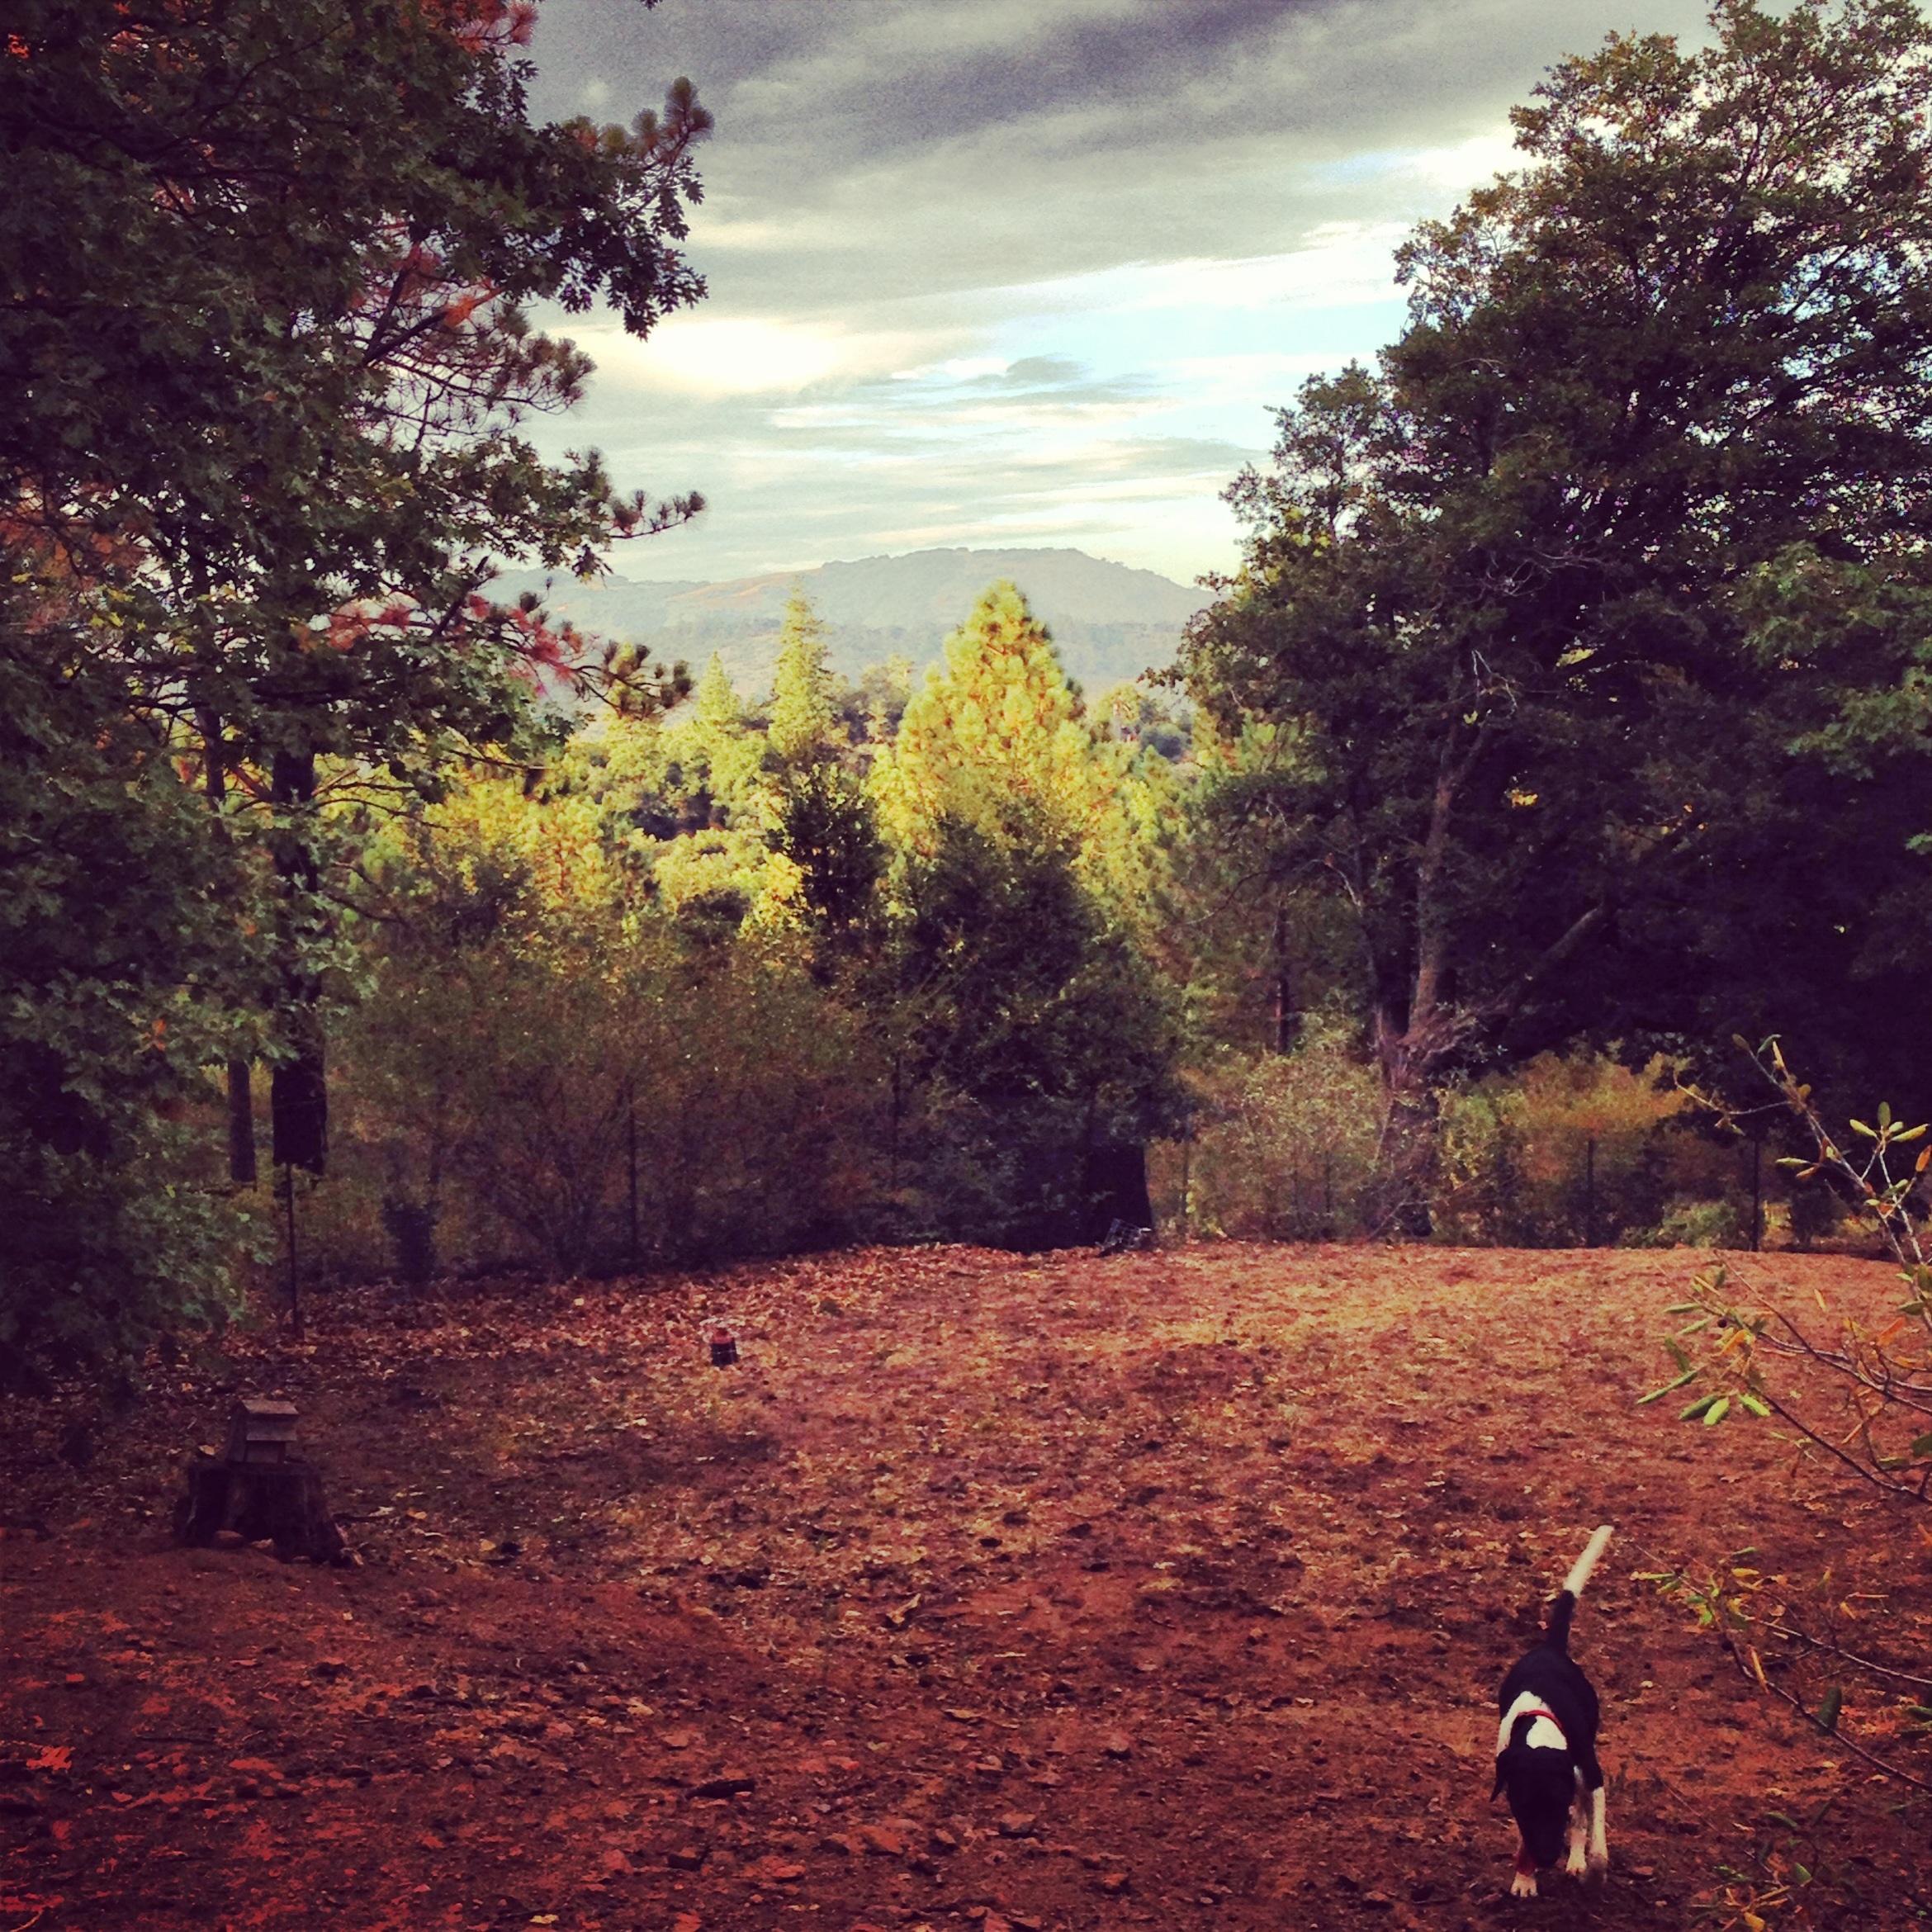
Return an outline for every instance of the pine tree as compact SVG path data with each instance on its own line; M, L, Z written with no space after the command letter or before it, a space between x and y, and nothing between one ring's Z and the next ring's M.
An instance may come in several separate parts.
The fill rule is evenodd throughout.
M760 747L719 655L714 652L698 685L691 716L672 727L666 734L667 746L683 768L685 795L706 794L713 822L722 826L758 813Z
M1011 583L994 585L945 646L945 661L908 703L896 743L875 769L871 786L896 854L893 973L908 1039L902 1070L929 1125L921 1156L939 1224L1028 1245L1083 1238L1102 1205L1101 1170L1124 1151L1129 1163L1172 1112L1169 1017L1129 929L1122 888L1140 826L1129 746L1099 742L1086 726L1048 634Z
M701 735L709 742L720 742L736 736L743 726L743 713L734 688L722 665L721 655L714 651L696 690L694 722Z
M907 707L893 751L878 766L874 784L885 828L902 848L929 855L937 848L943 821L1001 840L1036 836L1087 852L1119 787L1117 765L1086 729L1049 633L1012 583L1002 580L985 592L967 623L945 639L944 668L935 666Z
M832 675L829 665L826 627L802 590L795 588L786 603L775 674L768 742L782 765L788 767L809 764L834 744L836 727Z

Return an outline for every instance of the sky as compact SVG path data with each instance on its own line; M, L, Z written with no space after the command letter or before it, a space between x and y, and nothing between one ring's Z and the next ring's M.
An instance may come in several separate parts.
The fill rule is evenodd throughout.
M535 41L537 113L627 121L685 75L718 124L698 154L704 191L688 247L708 298L636 341L609 316L562 319L599 367L581 405L537 433L546 448L600 447L621 486L661 495L699 489L711 505L695 523L612 553L627 577L713 580L937 547L1072 547L1187 582L1234 566L1240 532L1220 494L1243 465L1266 458L1273 417L1306 377L1374 354L1402 324L1392 253L1417 221L1442 215L1513 159L1507 115L1554 62L1622 30L1704 37L1703 0L544 0Z

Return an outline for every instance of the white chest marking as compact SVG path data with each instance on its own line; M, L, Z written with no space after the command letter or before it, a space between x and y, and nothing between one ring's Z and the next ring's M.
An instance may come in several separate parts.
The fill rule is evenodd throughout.
M1517 1718L1530 1712L1542 1709L1542 1700L1527 1691L1519 1695L1500 1720L1496 1754L1499 1757L1507 1747ZM1560 1727L1547 1716L1534 1717L1526 1736L1526 1743L1532 1747L1567 1749L1567 1741Z

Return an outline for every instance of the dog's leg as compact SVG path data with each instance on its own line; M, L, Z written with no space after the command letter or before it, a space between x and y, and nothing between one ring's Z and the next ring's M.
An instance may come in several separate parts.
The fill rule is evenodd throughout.
M1574 1878L1583 1878L1587 1869L1585 1844L1586 1835L1586 1817L1584 1793L1579 1780L1569 1816L1567 1856L1565 1868L1567 1874Z
M1590 1813L1588 1855L1588 1868L1599 1875L1608 1870L1609 1861L1606 1820L1605 1789L1600 1783L1589 1793Z
M1536 1867L1526 1842L1521 1841L1519 1835L1519 1849L1510 1890L1512 1896L1526 1898L1537 1896Z

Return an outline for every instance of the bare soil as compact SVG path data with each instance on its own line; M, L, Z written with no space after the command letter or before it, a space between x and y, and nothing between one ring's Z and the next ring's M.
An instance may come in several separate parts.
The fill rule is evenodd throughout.
M1932 1605L1926 1539L1758 1426L1703 1431L1634 1399L1669 1373L1657 1346L1701 1257L1224 1246L1109 1258L878 1250L667 1281L340 1295L316 1310L306 1342L236 1336L216 1360L172 1375L78 1472L53 1458L65 1412L14 1404L0 1433L0 1930L231 1928L888 1929L1538 1927L1901 1926L1932 1920L1927 1807L1753 1691L1642 1573L1746 1560L1799 1575L1831 1565L1854 1613L1922 1636ZM1506 1896L1513 1834L1490 1790L1494 1687L1593 1523L1618 1532L1579 1617L1575 1647L1603 1694L1613 1869L1600 1887L1551 1876L1535 1902ZM177 1550L168 1534L180 1458L219 1439L234 1393L287 1396L361 1563L346 1571L277 1563L263 1546ZM1889 1271L1849 1259L1781 1257L1763 1267L1796 1295L1882 1296ZM715 1319L736 1330L741 1364L713 1371L703 1341Z

